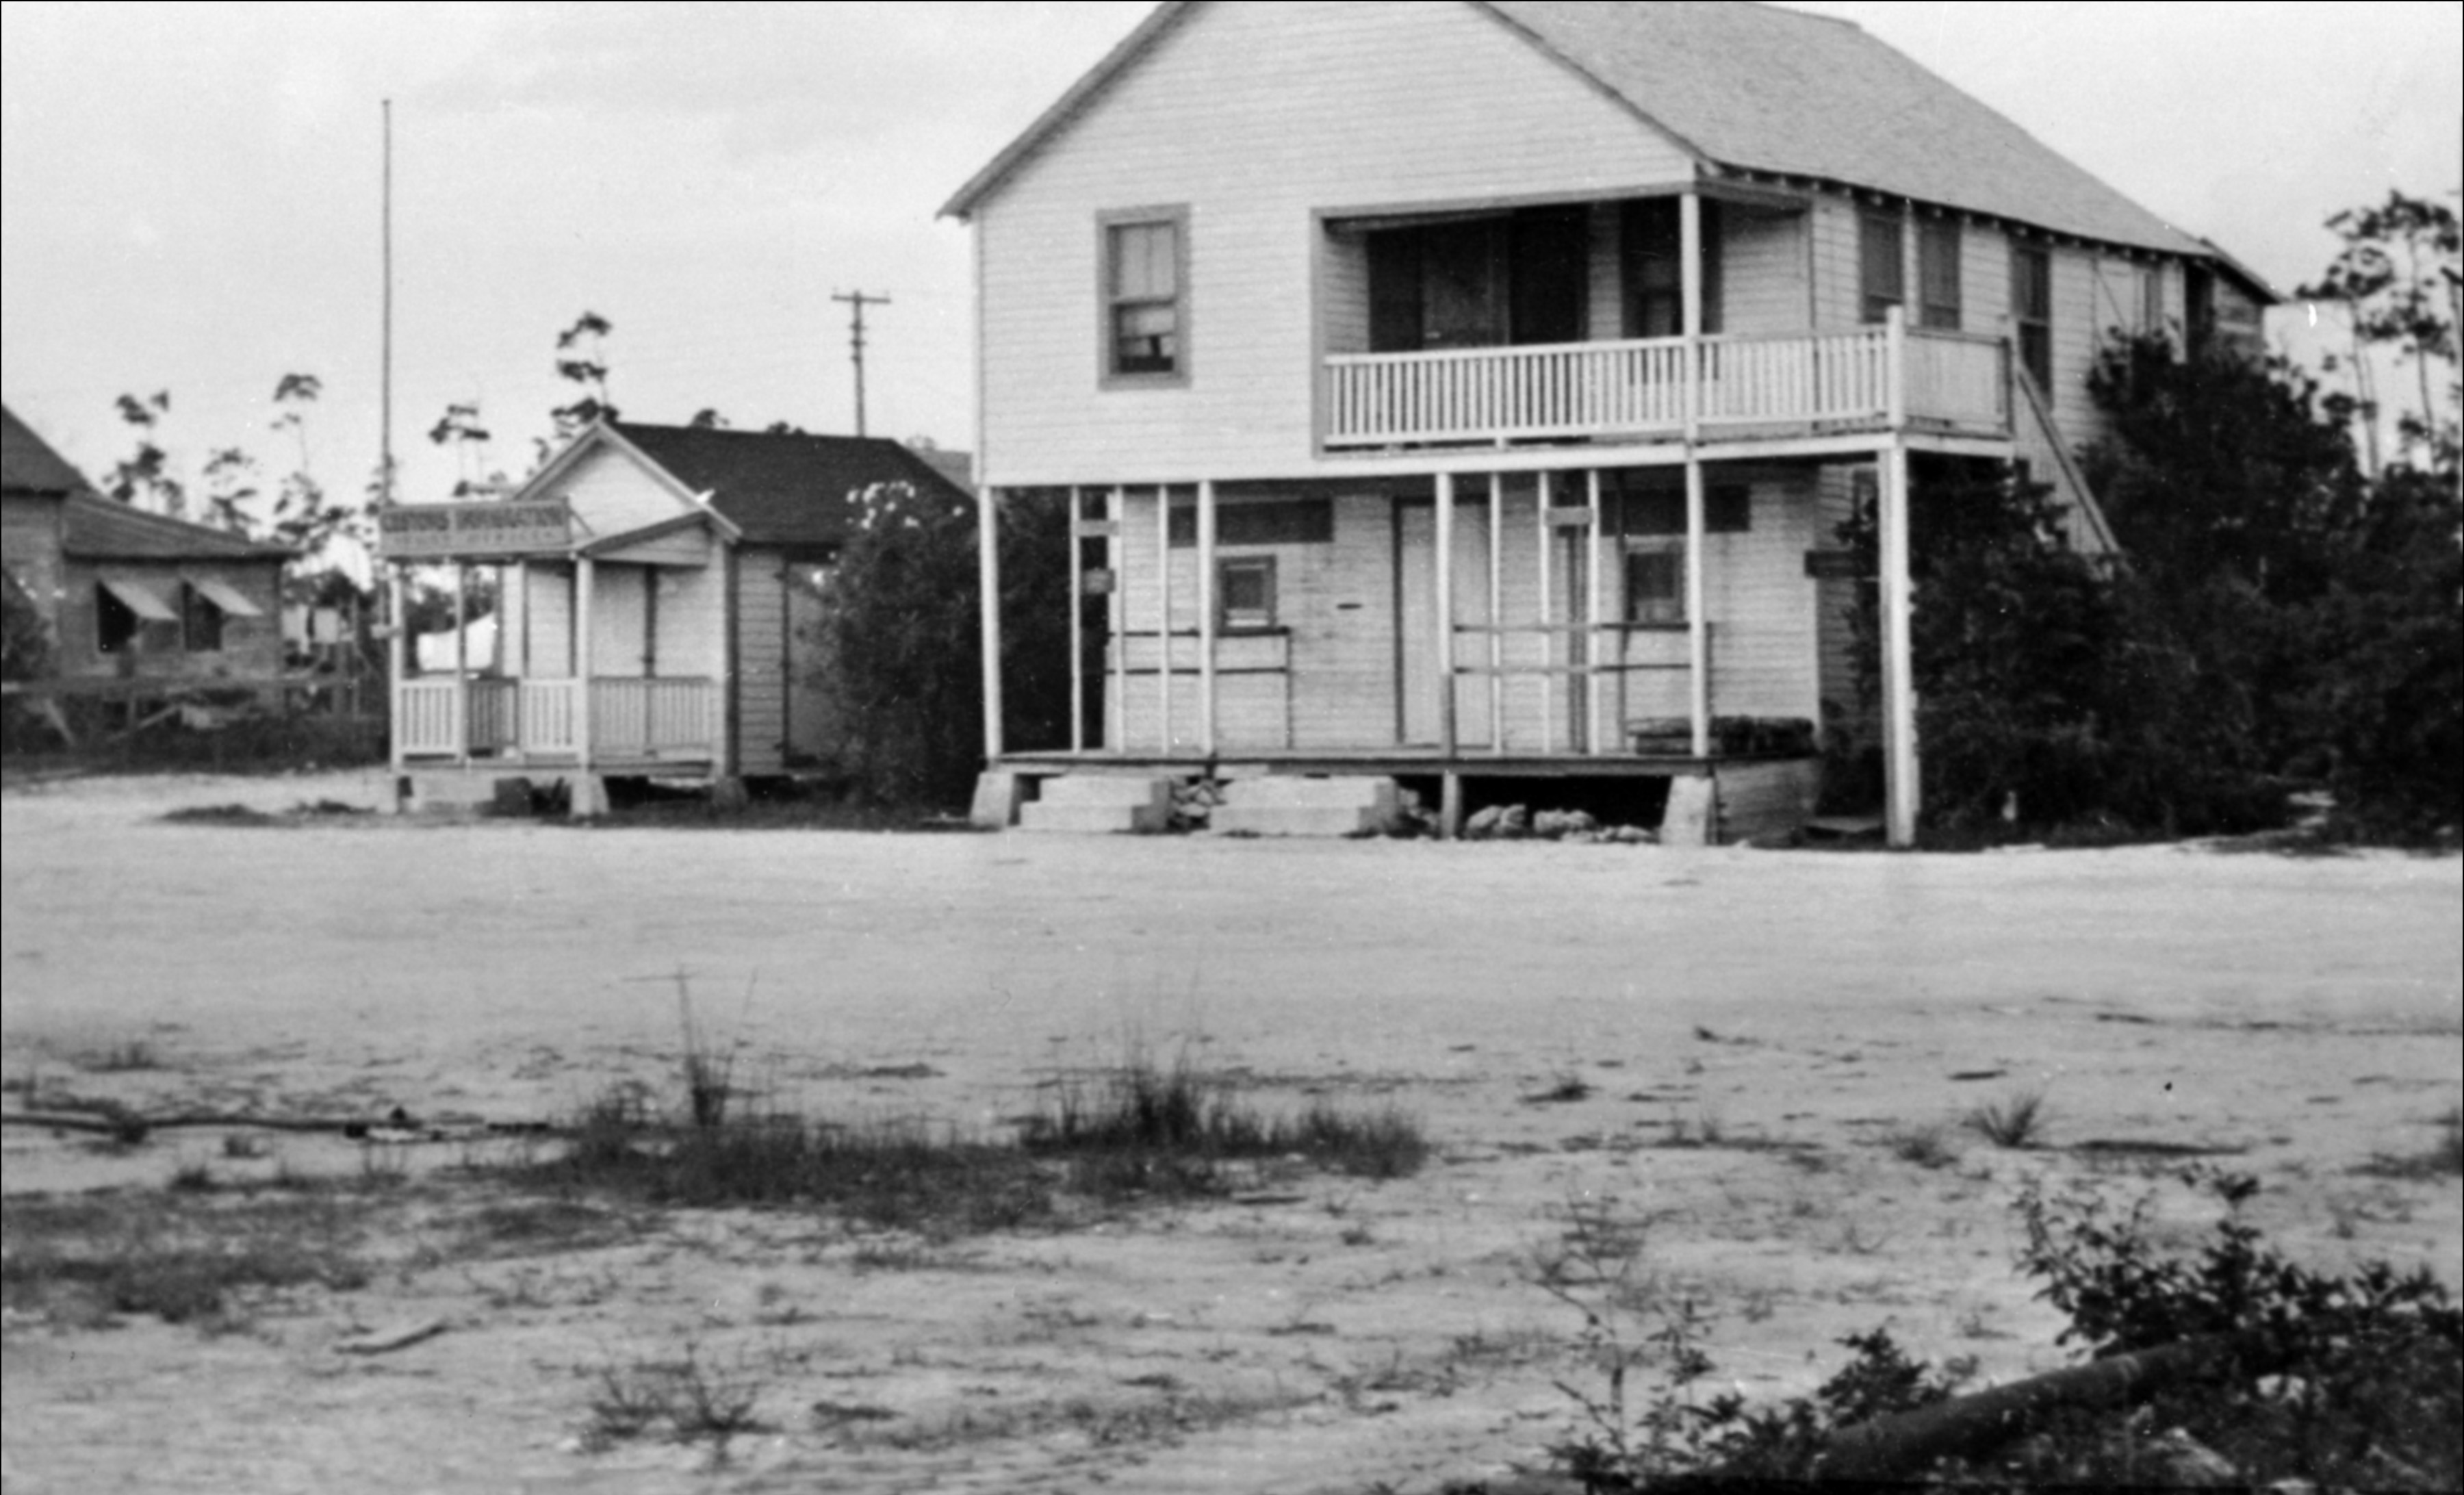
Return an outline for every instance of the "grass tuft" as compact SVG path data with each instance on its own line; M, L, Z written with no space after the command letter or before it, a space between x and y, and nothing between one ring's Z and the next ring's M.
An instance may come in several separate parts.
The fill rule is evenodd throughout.
M1963 1121L1965 1127L1991 1141L1994 1146L2008 1150L2028 1150L2039 1145L2048 1116L2045 1092L2041 1088L2015 1092L2005 1100L1984 1104L1969 1110Z
M1246 1105L1229 1085L1182 1066L1167 1071L1136 1060L1093 1079L1060 1087L1011 1138L980 1138L913 1121L878 1121L848 1125L733 1109L715 1122L691 1117L682 1125L662 1117L638 1089L612 1089L583 1112L561 1155L507 1168L517 1183L566 1190L611 1190L653 1204L695 1207L816 1205L873 1229L906 1231L928 1242L1053 1223L1074 1199L1107 1205L1144 1200L1219 1197L1231 1192L1243 1165L1299 1164L1371 1179L1403 1176L1424 1166L1429 1148L1416 1121L1394 1108L1355 1112L1320 1100L1295 1114L1267 1115Z
M1939 1124L1895 1130L1884 1137L1884 1145L1898 1159L1930 1170L1937 1170L1950 1166L1958 1160L1958 1152L1950 1144L1946 1128Z

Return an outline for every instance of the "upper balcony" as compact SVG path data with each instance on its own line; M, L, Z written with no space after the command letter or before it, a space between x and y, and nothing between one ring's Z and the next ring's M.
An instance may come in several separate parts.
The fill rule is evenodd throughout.
M1741 200L1680 195L1454 212L1324 215L1319 283L1318 449L1328 456L1504 444L1766 440L1830 436L1904 428L1993 440L2013 431L2012 352L2004 338L1963 333L1957 243L1896 218L1817 222L1824 209L1811 199L1761 196Z
M1975 335L1903 329L1895 312L1890 323L1842 332L1657 339L1334 356L1325 359L1322 383L1323 446L1331 452L1529 442L1705 440L1819 435L1904 427L1989 438L2008 436L2012 429L2010 352L2004 340Z

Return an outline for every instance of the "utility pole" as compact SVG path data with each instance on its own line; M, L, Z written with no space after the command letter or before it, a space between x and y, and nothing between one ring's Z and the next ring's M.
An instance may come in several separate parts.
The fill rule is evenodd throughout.
M859 291L852 293L833 293L832 300L851 305L851 350L855 380L855 430L858 437L867 435L865 366L865 312L868 305L890 305L891 299L886 296L874 297Z

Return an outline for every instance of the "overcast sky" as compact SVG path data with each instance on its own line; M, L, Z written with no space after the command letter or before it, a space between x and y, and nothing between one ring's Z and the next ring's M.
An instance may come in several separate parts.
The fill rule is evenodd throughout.
M563 390L551 370L555 334L585 307L611 320L612 396L630 419L679 422L711 406L744 427L784 418L820 432L853 429L844 290L891 297L869 315L871 430L967 447L973 429L967 231L934 216L941 202L1150 10L1146 3L761 4L4 4L0 14L0 396L96 477L131 445L112 407L119 392L171 392L173 451L191 464L220 445L281 455L264 426L275 382L288 371L318 374L328 392L312 428L322 480L356 492L377 452L380 99L394 99L397 274L396 422L408 498L441 498L454 470L423 437L451 401L481 401L500 466L520 473ZM2182 228L2212 237L2288 291L2333 253L2322 220L2388 190L2449 195L2464 178L2464 6L2445 4L1802 4L1860 23Z

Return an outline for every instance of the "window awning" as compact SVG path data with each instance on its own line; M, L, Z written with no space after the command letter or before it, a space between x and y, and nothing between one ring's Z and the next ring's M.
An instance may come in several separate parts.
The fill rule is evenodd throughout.
M188 583L227 615L247 618L263 617L263 611L242 592L221 580L210 578L192 578Z
M179 613L151 583L129 579L104 577L99 584L143 621L164 624L177 624L180 620Z

